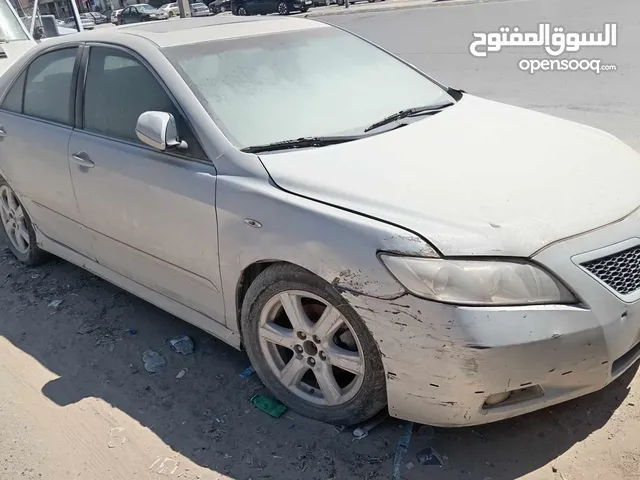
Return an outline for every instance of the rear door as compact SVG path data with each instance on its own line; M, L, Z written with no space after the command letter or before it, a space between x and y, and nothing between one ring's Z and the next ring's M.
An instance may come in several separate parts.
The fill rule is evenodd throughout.
M71 135L74 115L75 84L79 65L79 46L71 46L47 51L33 60L16 79L0 105L0 170L22 201L37 229L51 239L91 258L91 246L90 233L82 228L69 172L68 146Z
M220 322L225 322L218 258L217 223L215 205L216 172L213 165L207 158L185 117L159 79L140 58L123 49L93 44L89 50L85 82L83 114L70 140L70 152L75 162L71 167L71 174L83 222L95 235L94 252L100 264L154 291ZM188 145L187 149L170 153L155 150L141 143L135 133L137 118L146 111L165 111L173 114L177 121L179 135Z

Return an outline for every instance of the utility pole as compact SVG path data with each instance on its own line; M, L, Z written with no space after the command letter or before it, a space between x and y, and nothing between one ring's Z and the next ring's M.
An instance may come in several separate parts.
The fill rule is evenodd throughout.
M191 17L190 5L189 0L178 0L177 2L178 4L180 16L182 18L186 18Z

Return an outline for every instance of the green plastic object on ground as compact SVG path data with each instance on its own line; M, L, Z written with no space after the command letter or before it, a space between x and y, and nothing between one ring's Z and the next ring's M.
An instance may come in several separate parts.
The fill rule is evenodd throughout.
M287 407L282 404L274 398L262 395L254 395L250 400L253 405L260 410L266 413L275 418L279 418L287 411Z

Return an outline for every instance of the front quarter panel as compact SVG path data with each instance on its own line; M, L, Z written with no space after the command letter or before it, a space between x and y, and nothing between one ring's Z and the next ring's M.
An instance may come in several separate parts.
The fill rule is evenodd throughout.
M421 238L400 228L287 193L279 189L268 179L218 174L217 209L218 213L221 269L228 327L239 332L236 298L236 292L243 271L251 264L262 261L286 261L306 268L341 290L357 295L391 299L405 294L404 290L385 269L376 256L377 251L392 251L421 257L433 251ZM251 226L246 223L247 218L260 223L260 227Z

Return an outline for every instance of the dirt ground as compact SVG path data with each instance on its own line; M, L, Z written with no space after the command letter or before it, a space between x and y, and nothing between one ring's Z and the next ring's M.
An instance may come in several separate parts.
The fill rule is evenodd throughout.
M257 376L242 379L239 375L249 364L247 357L186 323L65 262L56 260L38 268L25 268L16 262L0 239L0 479L92 480L173 479L263 479L288 480L301 479L493 479L640 479L640 384L633 369L605 390L579 400L513 420L473 429L437 429L433 438L416 425L407 450L394 477L394 458L404 422L388 419L365 439L355 441L350 428L338 433L335 427L308 420L290 411L278 420L256 410L248 400L256 393L265 393ZM141 354L152 347L168 360L163 373L150 374L143 369ZM171 350L166 339L183 333L192 337L196 346L194 354L185 357ZM430 446L443 462L443 466L420 465L416 454ZM57 307L50 304L55 300L63 301ZM175 378L184 369L184 377Z

